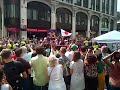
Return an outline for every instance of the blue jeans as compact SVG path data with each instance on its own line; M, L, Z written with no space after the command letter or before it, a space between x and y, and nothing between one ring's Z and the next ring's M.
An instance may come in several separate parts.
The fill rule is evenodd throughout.
M116 87L111 84L110 85L110 90L120 90L120 87Z
M23 90L29 90L29 79L27 78L28 79L24 79L23 82Z
M38 86L34 85L34 90L48 90L48 84L44 85L46 86Z

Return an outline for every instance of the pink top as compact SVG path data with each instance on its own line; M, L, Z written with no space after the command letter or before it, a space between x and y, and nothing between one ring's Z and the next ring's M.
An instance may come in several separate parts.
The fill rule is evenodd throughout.
M120 87L120 62L113 64L113 67L111 67L110 72L110 79L109 80L112 85L116 87Z

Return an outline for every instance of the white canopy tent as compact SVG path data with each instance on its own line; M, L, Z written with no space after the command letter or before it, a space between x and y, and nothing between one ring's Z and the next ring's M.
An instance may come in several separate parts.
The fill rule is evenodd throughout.
M105 43L120 43L120 32L118 31L114 31L116 30L112 31L97 37L93 39L92 38L92 42Z

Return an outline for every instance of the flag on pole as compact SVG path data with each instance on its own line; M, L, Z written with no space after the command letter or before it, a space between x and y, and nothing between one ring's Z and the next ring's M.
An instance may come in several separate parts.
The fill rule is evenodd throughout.
M71 36L73 34L71 33L70 33L62 29L61 30L61 35L64 37Z

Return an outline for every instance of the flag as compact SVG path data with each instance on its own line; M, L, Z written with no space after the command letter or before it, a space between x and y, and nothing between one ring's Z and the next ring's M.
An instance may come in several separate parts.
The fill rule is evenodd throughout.
M73 34L71 33L70 33L62 29L61 30L61 35L64 37L71 36Z

